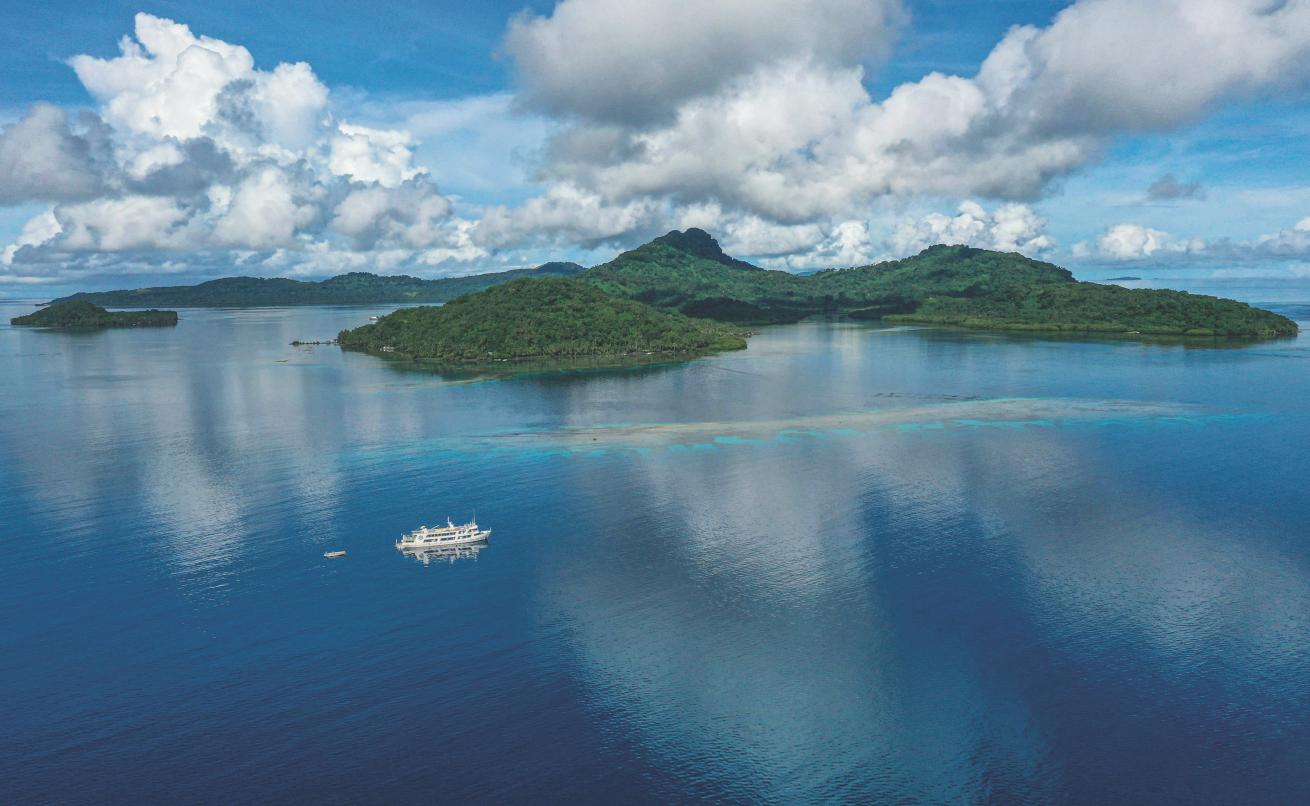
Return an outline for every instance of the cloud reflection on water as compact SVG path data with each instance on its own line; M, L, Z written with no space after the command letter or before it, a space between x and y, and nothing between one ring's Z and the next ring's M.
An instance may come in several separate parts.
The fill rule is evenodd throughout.
M1235 421L1223 393L1177 392L1206 407L1097 398L1087 388L1123 397L1189 380L1208 391L1230 357L1152 352L1133 346L1042 345L822 325L762 333L749 351L676 367L451 386L438 376L400 371L369 356L288 348L290 339L328 334L366 311L195 312L177 333L107 332L88 339L33 333L4 334L21 351L46 355L14 363L24 393L1 400L0 449L25 461L4 470L41 535L60 535L72 555L117 541L123 563L154 557L190 596L229 596L232 578L256 564L294 563L300 549L358 533L392 551L382 532L477 492L524 519L496 554L449 570L482 572L515 555L522 574L497 580L506 601L537 585L542 620L558 624L577 660L577 680L604 727L702 794L744 800L971 800L979 791L1056 801L1073 766L1098 748L1076 746L1077 733L1051 716L1078 709L1053 697L1103 692L1115 671L1139 662L1153 677L1131 681L1166 706L1209 685L1221 664L1239 664L1225 702L1296 712L1310 644L1310 589L1303 567L1266 534L1272 517L1246 518L1179 498L1160 478L1229 458L1207 455L1211 434ZM569 531L556 544L530 542L525 532L542 521ZM1172 429L1184 434L1161 457L1132 451ZM97 532L101 523L138 524L141 531ZM537 652L556 633L533 633L525 642ZM1034 376L1060 397L1035 396ZM489 615L488 633L509 628Z
M641 455L625 463L573 461L568 486L590 500L623 496L628 508L589 507L587 528L610 536L598 555L550 569L544 595L577 643L585 679L598 706L635 733L661 763L722 786L753 780L758 788L728 791L744 800L967 800L981 790L1054 800L1067 782L1056 759L1078 758L1076 747L1052 753L1051 742L1068 742L1068 727L1046 721L1049 693L1019 682L1066 652L1080 652L1081 661L1118 666L1137 640L1153 646L1168 677L1137 685L1175 687L1212 675L1226 653L1237 652L1253 680L1310 670L1310 591L1303 573L1249 532L1199 520L1099 452L1050 428L1008 431L968 428L930 432L873 429L865 438L718 446L712 452ZM1205 427L1206 418L1152 410L1136 423L1119 406L1092 406L1120 426ZM682 439L695 425L659 433ZM1305 700L1304 695L1282 688L1275 696ZM1015 639L1034 644L1020 651L1005 647ZM998 617L1009 625L989 636ZM967 404L976 413L992 403Z

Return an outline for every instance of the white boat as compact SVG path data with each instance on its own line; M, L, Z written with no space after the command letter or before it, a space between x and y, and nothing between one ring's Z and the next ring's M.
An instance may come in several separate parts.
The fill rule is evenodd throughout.
M400 541L395 544L397 549L410 550L454 546L481 543L486 541L491 533L490 529L480 529L475 519L465 524L455 525L448 517L446 527L429 527L425 525L402 536Z

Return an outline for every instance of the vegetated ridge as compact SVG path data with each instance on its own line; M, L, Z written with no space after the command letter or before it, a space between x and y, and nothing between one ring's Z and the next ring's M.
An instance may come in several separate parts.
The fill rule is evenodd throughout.
M573 278L536 279L522 278L458 298L440 307L423 306L398 310L373 323L339 333L338 342L344 349L397 355L446 364L485 364L533 359L567 359L630 356L687 356L746 347L746 333L733 325L695 319L611 295Z
M122 312L112 312L85 300L70 301L53 303L33 313L11 319L11 324L21 326L74 329L90 329L136 327L160 327L175 326L179 320L175 311L153 310Z
M822 271L806 276L762 269L726 256L708 233L694 229L663 236L583 273L580 278L607 292L692 316L744 323L787 323L816 314L846 314L856 318L955 325L983 328L1039 331L1263 338L1297 333L1296 324L1283 316L1232 300L1168 290L1138 289L1076 281L1067 269L1022 255L962 246L936 245L908 258L853 268Z
M576 263L552 262L534 268L430 280L404 275L379 275L366 272L352 272L320 281L308 281L280 278L232 277L213 280L194 285L78 293L54 301L83 300L114 307L272 307L304 305L408 303L439 303L501 283L522 277L553 277L574 275L585 269Z

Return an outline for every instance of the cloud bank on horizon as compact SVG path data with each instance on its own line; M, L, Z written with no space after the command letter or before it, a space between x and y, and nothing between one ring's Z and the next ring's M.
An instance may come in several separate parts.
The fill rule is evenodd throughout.
M512 204L474 205L441 193L433 171L418 160L417 125L382 126L355 118L304 62L259 68L247 48L195 33L184 24L141 13L114 58L75 55L67 62L96 104L80 111L39 103L0 132L0 206L43 205L0 252L0 283L60 283L117 274L241 269L244 273L321 275L356 269L446 275L530 261L553 250L613 250L673 227L699 226L717 232L729 251L777 267L845 266L900 256L944 240L1049 257L1061 250L1035 206L1064 179L1098 163L1123 136L1164 135L1197 122L1227 103L1304 91L1310 84L1310 0L1076 0L1045 26L1011 27L971 77L933 72L874 98L869 73L888 56L910 19L900 0L560 0L548 15L522 14L508 21L501 50L515 66L517 86L494 106L539 122L542 137L529 166L532 194ZM1116 223L1060 253L1081 260L1298 260L1310 255L1310 218L1250 240L1182 238L1137 222ZM1136 192L1151 203L1176 204L1206 199L1206 187L1166 174Z

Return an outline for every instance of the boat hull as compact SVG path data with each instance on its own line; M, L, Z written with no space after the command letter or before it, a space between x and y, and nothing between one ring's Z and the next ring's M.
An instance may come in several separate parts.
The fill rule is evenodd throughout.
M410 541L402 539L395 544L396 548L402 550L421 550L484 543L489 539L492 530L483 530L466 536L426 540L422 539Z

